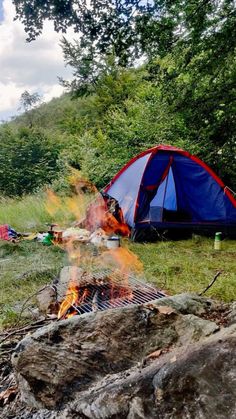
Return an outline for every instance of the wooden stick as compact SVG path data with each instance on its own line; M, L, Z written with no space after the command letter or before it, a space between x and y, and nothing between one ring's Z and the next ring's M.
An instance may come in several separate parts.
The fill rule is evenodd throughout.
M214 284L217 279L222 273L222 271L218 271L212 280L204 290L200 293L197 295L201 296L208 291L209 288Z
M21 317L24 310L27 304L33 297L37 295L44 290L49 287L51 286L49 285L47 285L43 287L34 293L29 296L24 302L21 308L21 311L20 311L18 319L15 325L16 326L20 323Z
M17 334L24 334L24 333L29 331L33 329L36 329L40 327L40 325L44 324L46 322L46 318L45 320L39 320L31 324L29 324L19 329L15 330L11 332L0 341L0 345L1 344L5 341L10 337ZM47 321L47 323L50 323L50 321Z

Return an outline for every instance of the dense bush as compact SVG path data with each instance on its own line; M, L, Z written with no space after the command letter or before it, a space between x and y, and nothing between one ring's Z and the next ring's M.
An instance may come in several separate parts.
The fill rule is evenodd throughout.
M58 159L60 151L58 145L50 141L48 137L42 132L25 128L20 129L16 132L5 126L0 132L0 140L1 144L0 151L0 193L9 196L21 195L27 193L31 193L41 186L51 182L59 175L59 168Z

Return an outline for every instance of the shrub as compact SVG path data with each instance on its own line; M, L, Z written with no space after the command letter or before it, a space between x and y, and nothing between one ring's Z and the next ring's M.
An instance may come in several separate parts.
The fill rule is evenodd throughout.
M0 139L1 143L0 152L0 192L5 195L10 196L14 196L32 192L43 185L50 183L59 176L59 165L58 161L59 151L59 145L51 141L45 134L38 130L36 131L26 128L20 129L16 132L12 131L8 126L0 131Z

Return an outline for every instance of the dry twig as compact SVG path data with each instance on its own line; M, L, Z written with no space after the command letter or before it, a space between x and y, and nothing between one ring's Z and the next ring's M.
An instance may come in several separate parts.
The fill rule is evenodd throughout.
M45 319L43 320L38 320L35 322L27 325L19 329L16 329L9 333L0 341L0 345L5 341L14 335L19 334L25 334L31 330L39 328L41 324L48 323L50 322Z
M222 274L222 271L218 271L212 280L204 290L200 293L197 295L201 296L207 292L205 291L209 291L207 290L212 287L212 286L220 275Z
M19 324L22 314L25 309L27 304L31 299L32 298L36 296L45 289L49 287L51 287L51 285L47 285L43 287L34 293L29 296L24 302L22 306L21 310L19 314L18 320L15 326L17 326Z

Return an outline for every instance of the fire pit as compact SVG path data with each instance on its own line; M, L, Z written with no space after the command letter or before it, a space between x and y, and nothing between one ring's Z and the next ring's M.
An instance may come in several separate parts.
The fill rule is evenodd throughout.
M60 306L58 317L60 319L91 312L123 307L132 304L141 304L167 296L163 292L137 278L130 274L124 274L118 271L103 271L87 275L79 281L72 280L69 285L66 295ZM60 286L58 285L58 291L60 294Z

